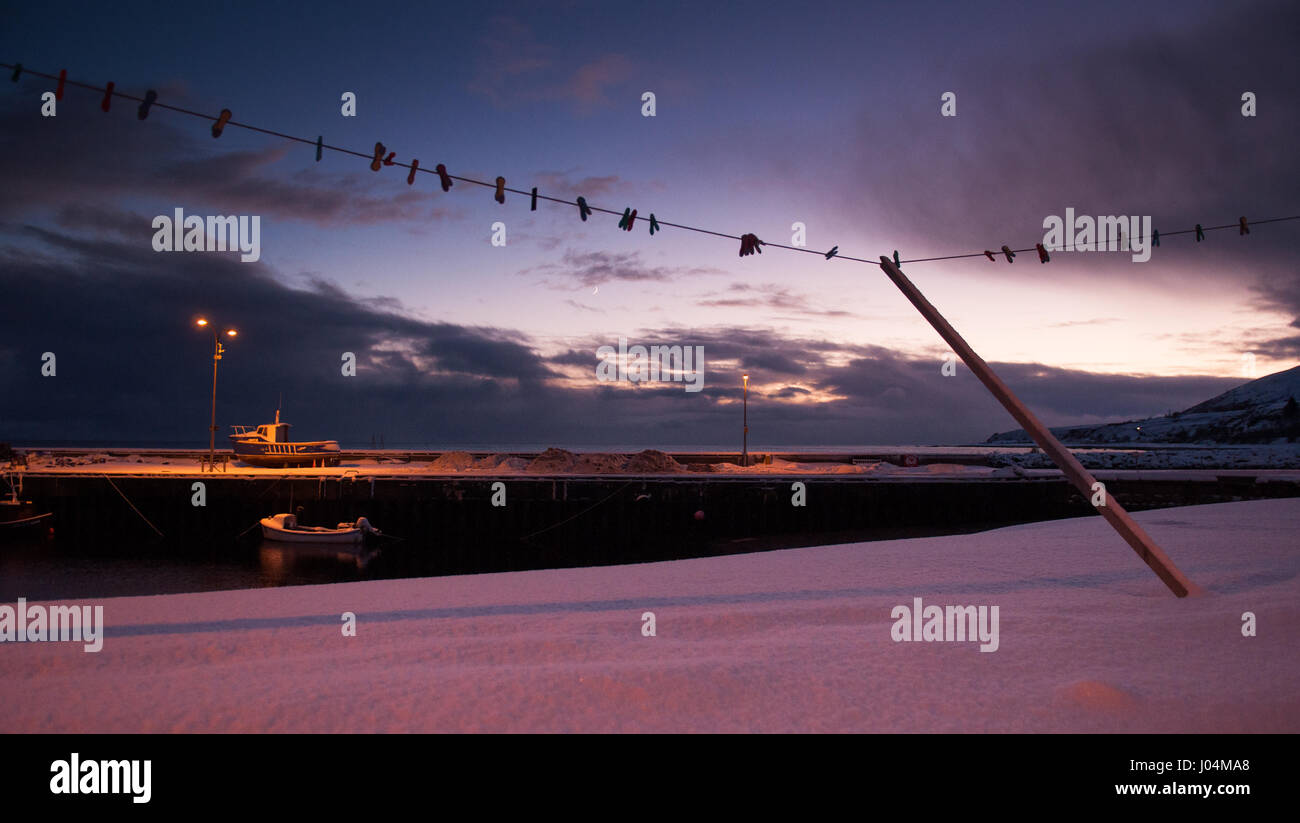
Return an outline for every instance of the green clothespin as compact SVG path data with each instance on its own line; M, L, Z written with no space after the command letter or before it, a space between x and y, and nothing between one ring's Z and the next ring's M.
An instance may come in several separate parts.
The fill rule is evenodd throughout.
M578 196L576 201L579 208L581 220L585 222L592 211L588 205L584 197Z
M649 217L649 232L652 237L656 231L661 230L659 225L655 217L654 213L651 213Z
M898 250L894 250L893 255L895 266L901 270L901 265L900 256Z
M838 254L838 246L834 246L831 250L825 253L825 259L829 260L834 257Z
M1204 238L1204 232L1201 224L1197 223L1195 227L1196 242L1201 242Z
M635 218L635 212L628 206L623 214L618 225L619 228L625 230L631 230L632 224Z
M323 136L318 136L318 140L316 142L316 153L315 158L317 162L321 161L322 156L323 142Z
M1152 239L1152 244L1155 248L1160 246L1160 238L1158 230L1153 230Z

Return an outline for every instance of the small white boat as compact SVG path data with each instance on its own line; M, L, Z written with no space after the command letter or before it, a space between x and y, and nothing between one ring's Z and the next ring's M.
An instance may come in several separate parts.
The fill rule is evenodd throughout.
M340 523L336 528L300 526L294 514L282 513L260 520L263 535L265 539L286 543L340 546L354 546L362 544L367 534L379 534L378 530L372 527L366 518L362 517L353 523Z

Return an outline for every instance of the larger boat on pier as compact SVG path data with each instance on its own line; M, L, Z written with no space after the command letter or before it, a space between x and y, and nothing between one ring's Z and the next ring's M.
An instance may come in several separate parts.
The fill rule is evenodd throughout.
M256 427L232 426L234 433L230 435L236 459L254 466L274 467L338 466L340 459L340 450L337 440L291 442L288 438L291 424L280 422L278 409L274 423L261 425Z

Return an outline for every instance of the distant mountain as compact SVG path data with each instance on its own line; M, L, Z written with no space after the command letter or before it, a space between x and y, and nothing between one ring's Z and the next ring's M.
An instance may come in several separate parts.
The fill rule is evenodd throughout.
M1182 411L1163 416L1101 425L1052 428L1053 433L1063 442L1073 444L1107 444L1133 442L1158 443L1249 443L1294 442L1300 437L1300 412L1296 409L1300 398L1300 366L1251 381ZM986 443L1026 443L1032 440L1020 429L992 435Z

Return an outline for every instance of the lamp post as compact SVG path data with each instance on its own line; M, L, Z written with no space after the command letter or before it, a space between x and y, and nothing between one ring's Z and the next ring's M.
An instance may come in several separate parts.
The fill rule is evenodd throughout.
M743 384L743 427L742 466L747 467L748 463L747 440L748 431L747 416L747 390L749 378L749 373L742 374Z
M200 327L211 327L214 343L213 366L213 376L211 402L210 442L208 466L208 471L214 471L215 447L215 435L217 428L215 421L215 402L218 364L222 357L224 348L221 343L215 326L211 325L205 318L199 318L195 323ZM225 329L225 334L232 338L237 335L237 331L232 328Z

